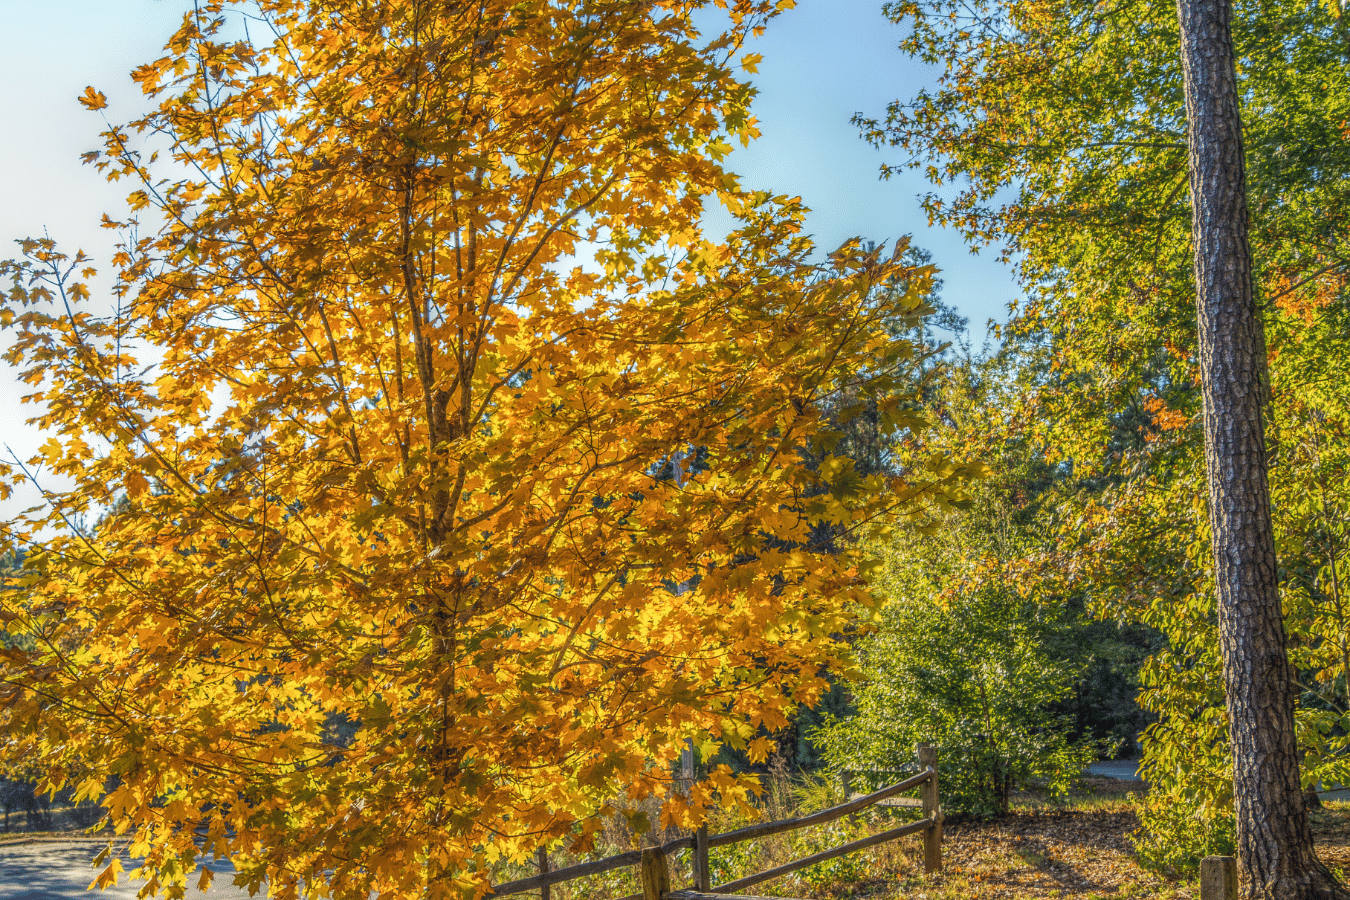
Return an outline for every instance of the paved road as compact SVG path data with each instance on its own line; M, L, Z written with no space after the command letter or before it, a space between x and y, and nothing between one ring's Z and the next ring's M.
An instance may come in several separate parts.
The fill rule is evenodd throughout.
M1133 761L1115 761L1095 762L1088 766L1088 774L1103 777L1115 778L1125 781L1142 781L1138 773L1139 760ZM1318 794L1323 801L1343 801L1350 800L1350 788L1342 785L1319 785Z
M1138 773L1139 760L1121 760L1119 761L1101 761L1090 764L1088 768L1088 774L1100 777L1113 778L1128 781L1142 781Z
M0 843L0 897L4 900L75 900L82 897L92 900L132 900L143 883L130 881L124 873L119 879L119 884L102 892L85 893L98 871L89 864L105 844L95 839L73 839L69 841L37 841L30 843ZM209 892L201 892L195 888L196 877L190 878L186 897L190 900L241 900L248 897L247 891L230 884L232 868L229 863L213 861L208 864L218 874ZM123 855L123 865L128 870L134 867L129 858Z

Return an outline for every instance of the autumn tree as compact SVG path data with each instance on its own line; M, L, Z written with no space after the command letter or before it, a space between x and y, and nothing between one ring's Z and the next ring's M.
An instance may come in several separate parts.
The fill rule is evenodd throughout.
M822 521L856 534L892 514L943 500L960 467L924 476L863 475L827 449L839 436L823 412L839 394L878 406L888 429L916 424L894 387L908 345L885 330L920 313L928 272L850 244L814 267L796 201L743 191L720 164L732 140L754 137L741 43L787 2L771 0L481 0L477 3L204 0L136 81L159 105L145 118L109 129L90 163L136 185L125 217L110 311L91 298L92 263L45 240L25 242L2 315L48 441L30 466L5 469L7 485L42 467L46 503L6 523L6 540L28 551L20 590L3 595L5 628L22 637L0 655L0 760L37 760L49 787L101 799L116 833L129 832L150 891L180 896L202 852L231 858L241 886L346 898L482 895L496 866L560 842L587 848L603 816L665 789L684 740L765 754L769 741L749 738L820 695L856 605L870 602L852 553L819 554L809 534ZM714 796L731 803L749 786L716 770L686 798L670 794L665 821L692 825ZM727 205L740 225L722 242L702 237L699 217L710 198ZM664 461L697 448L702 466L680 480L658 478ZM716 6L726 29L707 38L695 28Z

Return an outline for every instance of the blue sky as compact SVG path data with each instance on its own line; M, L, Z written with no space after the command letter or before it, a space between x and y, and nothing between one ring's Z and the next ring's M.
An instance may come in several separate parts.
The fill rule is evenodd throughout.
M880 14L881 0L798 0L798 7L775 20L753 49L765 57L754 80L761 93L755 106L764 137L732 156L730 165L749 186L802 197L812 211L807 224L821 247L830 248L855 235L878 241L913 233L915 242L931 250L943 273L945 299L970 318L977 345L987 318L1005 319L1007 303L1020 293L1009 270L988 250L972 257L956 233L929 228L916 197L928 187L917 173L879 181L880 163L896 156L866 146L848 120L856 111L880 115L889 100L913 95L933 74L895 49L901 32ZM0 197L0 242L46 231L66 247L81 246L98 259L107 259L112 235L96 227L102 212L118 213L127 187L106 184L93 170L79 164L79 153L97 147L102 121L75 101L86 85L94 85L110 97L109 117L114 121L129 119L141 109L140 97L127 76L131 68L157 57L187 3L182 0L0 0ZM19 422L32 413L17 406L19 390L12 370L0 368L0 432L19 449L31 449L33 436L21 432ZM0 248L0 259L15 254Z
M753 79L760 92L754 108L761 123L762 138L732 156L731 166L749 185L800 196L813 211L807 222L821 247L832 248L852 236L889 241L906 234L931 251L945 281L944 298L969 318L978 347L987 319L1006 320L1008 302L1021 294L1009 267L999 263L992 247L974 257L956 232L929 227L918 197L932 188L918 172L906 172L887 181L878 180L882 162L900 162L897 151L871 148L849 121L857 111L880 118L890 100L907 99L934 80L936 71L903 55L897 48L902 31L881 14L882 0L797 0L798 6L773 21L755 49L765 57Z

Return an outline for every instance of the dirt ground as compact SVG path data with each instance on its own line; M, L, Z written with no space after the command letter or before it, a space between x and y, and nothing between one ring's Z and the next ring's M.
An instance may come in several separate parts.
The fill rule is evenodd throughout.
M1089 793L1066 809L1034 804L1018 806L1009 816L991 822L949 821L943 837L944 872L929 877L922 873L920 840L911 837L862 852L847 881L810 885L792 875L753 888L761 896L810 898L817 900L1058 900L1069 897L1087 900L1199 900L1194 883L1162 877L1141 868L1134 858L1129 835L1139 826L1128 792L1140 790L1141 783L1089 778ZM87 863L97 841L41 839L0 840L0 897L10 900L69 900L89 896L84 890L93 874ZM1350 871L1350 803L1339 801L1311 815L1320 858L1343 880ZM224 871L204 900L247 895L229 886L228 864L218 864ZM136 889L124 879L121 885L103 896L133 897ZM592 896L622 893L626 888L615 885L620 890L595 892Z
M1198 900L1198 888L1193 882L1162 877L1142 868L1134 859L1129 835L1139 827L1128 791L1139 789L1139 784L1105 779L1089 779L1094 796L1065 809L1021 807L1008 816L992 822L953 822L944 830L944 872L934 876L922 875L918 846L899 846L873 860L874 876L819 892L800 892L803 897L887 900L1046 900L1071 897L1098 900ZM1343 881L1350 870L1350 804L1340 802L1314 812L1311 817L1319 856ZM771 895L784 893L782 884L778 890L756 889Z
M1141 868L1134 859L1129 834L1139 826L1135 812L1123 804L1061 810L1020 810L999 821L986 823L957 823L944 834L945 872L921 885L910 879L904 890L885 896L908 897L1030 898L1072 897L1093 898L1189 898L1195 895L1190 884L1162 878Z

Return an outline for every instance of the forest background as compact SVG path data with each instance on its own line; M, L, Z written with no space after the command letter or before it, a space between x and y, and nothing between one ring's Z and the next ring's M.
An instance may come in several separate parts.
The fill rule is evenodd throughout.
M956 32L917 6L892 6L892 16L916 27L906 47L953 79L887 115L871 102L856 126L881 147L880 157L898 166L918 162L947 190L927 210L978 245L1007 248L1029 294L986 356L948 349L946 375L925 382L921 401L938 427L894 450L861 434L852 454L861 471L904 471L919 455L936 451L990 461L996 474L974 490L973 512L947 523L939 536L905 530L881 551L890 620L859 649L873 686L922 681L924 659L957 669L949 650L976 637L995 661L1005 697L1031 682L1048 685L1025 719L1012 706L996 730L987 698L966 701L987 715L981 728L958 716L939 737L953 746L990 747L994 769L984 800L1000 804L1018 780L1056 778L1092 752L1129 754L1142 727L1146 772L1155 786L1143 849L1161 864L1182 866L1229 843L1231 825L1200 464L1179 85L1171 12L1156 17L1090 13L1060 19L1031 3L981 7L974 26ZM1345 25L1332 9L1291 7L1274 17L1240 5L1237 29L1247 101L1258 283L1272 346L1274 485L1289 626L1304 690L1301 714L1305 783L1346 781L1346 719L1350 709L1350 638L1342 596L1346 446L1343 195L1347 183ZM798 718L778 739L777 756L791 767L816 767L822 745L840 763L882 763L911 737L891 730L870 745L855 739L875 723L918 708L923 698L869 694L837 692L834 724L814 740L815 718ZM915 609L928 609L942 646L886 646L915 631ZM946 299L962 311L961 262L946 263ZM1032 755L1059 762L1048 770L1011 772L1008 761ZM1011 24L1018 39L1004 56L988 50ZM880 85L886 98L915 96L913 89ZM941 729L944 711L933 708L922 726ZM960 689L931 682L931 689L951 701ZM884 672L884 659L905 659L900 672ZM993 676L977 670L964 677L968 685ZM871 755L848 759L847 745Z

